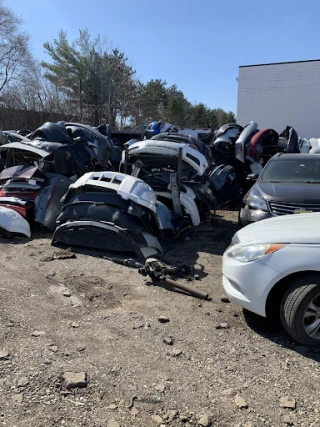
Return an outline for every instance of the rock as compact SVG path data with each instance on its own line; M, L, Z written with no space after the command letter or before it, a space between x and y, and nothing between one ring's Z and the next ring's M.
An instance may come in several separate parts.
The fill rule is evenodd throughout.
M226 303L230 303L230 301L228 297L227 296L223 296L220 298L221 302Z
M172 338L170 337L165 337L163 340L163 342L167 344L168 345L173 345L174 342Z
M211 421L210 418L211 418L209 414L205 414L201 415L201 416L198 421L199 426L205 427L209 427L211 425Z
M221 323L217 325L214 327L217 329L230 329L230 325L227 323Z
M29 381L27 377L22 377L18 380L17 387L26 387L29 383Z
M233 388L229 388L225 390L220 393L224 395L226 396L230 396L236 393L236 390Z
M158 317L158 321L161 323L166 323L170 322L170 319L167 317L163 315L161 315Z
M130 414L131 412L131 415L135 416L139 414L139 410L136 408L134 407L132 408Z
M283 415L282 421L286 424L291 425L292 423L291 417L289 415L285 415L284 417Z
M62 250L55 253L53 257L54 260L61 259L69 259L76 258L76 254L75 253L70 250L72 249L65 249L67 250Z
M167 423L170 423L177 417L178 413L176 410L171 410L169 411L165 414L164 419Z
M107 420L107 424L106 427L121 427L119 423L113 419L112 419L108 421Z
M182 422L185 423L189 420L190 417L189 416L185 414L181 414L180 417L179 417Z
M46 334L46 332L41 330L35 330L32 334L33 337L38 337L42 336Z
M185 241L190 241L191 239L191 238L187 236L186 238L185 236Z
M107 406L107 409L114 410L118 408L119 407L115 404L111 404Z
M70 327L75 328L79 328L80 324L76 322L70 322Z
M178 349L175 349L171 351L170 354L170 355L174 357L178 357L183 354L182 350Z
M79 345L76 347L77 351L81 352L85 350L86 348L86 346L84 345Z
M76 373L72 372L66 372L63 374L63 378L67 389L78 388L83 388L87 387L87 376L85 372L80 372Z
M72 392L67 390L62 390L61 389L60 394L64 396L68 396L68 395L72 394Z
M155 386L155 390L162 393L165 391L166 386L163 384L159 384Z
M158 415L152 415L152 417L151 417L153 421L154 421L158 424L163 424L163 419Z
M71 251L71 249L66 249L68 250L63 250L55 252L53 255L49 256L47 256L41 259L42 262L50 262L56 260L62 259L76 258L76 254ZM32 255L31 253L30 256Z
M237 394L235 397L235 403L238 407L239 409L243 409L248 408L248 404L247 403L243 397L241 395Z
M8 359L10 355L8 351L4 350L0 351L0 360L4 360Z
M20 394L15 394L11 396L11 398L15 403L20 404L23 402L23 394L19 393Z
M296 403L295 398L289 396L285 396L280 398L280 407L285 408L291 409L295 409L296 405Z
M71 297L72 294L71 293L69 290L65 290L64 292L63 290L63 294L62 292L63 296L67 297Z
M201 280L199 275L197 274L194 275L194 280L199 280L197 281Z
M58 346L54 345L51 345L49 348L50 351L54 353L57 353L58 349Z

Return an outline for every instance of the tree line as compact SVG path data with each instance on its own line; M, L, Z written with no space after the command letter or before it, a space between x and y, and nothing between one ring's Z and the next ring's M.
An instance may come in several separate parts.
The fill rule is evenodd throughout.
M25 127L33 128L42 123L39 119L46 117L50 120L62 119L75 120L94 125L101 123L109 123L115 128L137 128L152 121L161 120L183 127L209 127L216 128L226 123L235 121L234 114L218 108L212 109L201 103L194 104L187 100L183 92L175 85L170 86L163 79L153 79L145 83L138 79L126 55L118 49L112 47L100 36L93 38L87 30L79 30L78 38L70 42L65 31L61 30L52 42L45 42L43 46L50 60L40 63L31 55L29 36L20 30L21 22L10 8L5 7L0 0L0 107L1 111L0 126L20 128ZM9 125L10 120L15 122Z

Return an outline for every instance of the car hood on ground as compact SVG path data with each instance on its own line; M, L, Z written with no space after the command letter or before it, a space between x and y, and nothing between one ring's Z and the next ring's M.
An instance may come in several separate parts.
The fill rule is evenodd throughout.
M309 213L305 214L293 214L276 217L260 221L249 225L240 230L236 233L236 237L240 244L243 245L258 243L307 243L320 244L320 213Z
M310 183L279 183L261 182L257 182L254 187L255 194L260 194L267 200L279 201L291 203L305 203L320 204L319 193L320 195L320 184Z

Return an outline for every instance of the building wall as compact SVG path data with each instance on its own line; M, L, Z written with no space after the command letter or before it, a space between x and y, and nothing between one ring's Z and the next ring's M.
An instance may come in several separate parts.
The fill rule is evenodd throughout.
M318 61L276 64L243 67L239 67L238 90L237 123L244 125L252 120L256 121L261 129L267 127L273 128L280 133L288 125L293 126L301 137L309 138L314 137L320 137L320 60Z

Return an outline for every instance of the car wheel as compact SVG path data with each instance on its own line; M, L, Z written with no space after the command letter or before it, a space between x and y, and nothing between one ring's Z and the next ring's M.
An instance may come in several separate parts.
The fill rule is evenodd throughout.
M311 346L320 346L320 276L313 274L307 274L294 281L285 294L282 300L280 312L281 323L285 329L295 340L301 344Z

